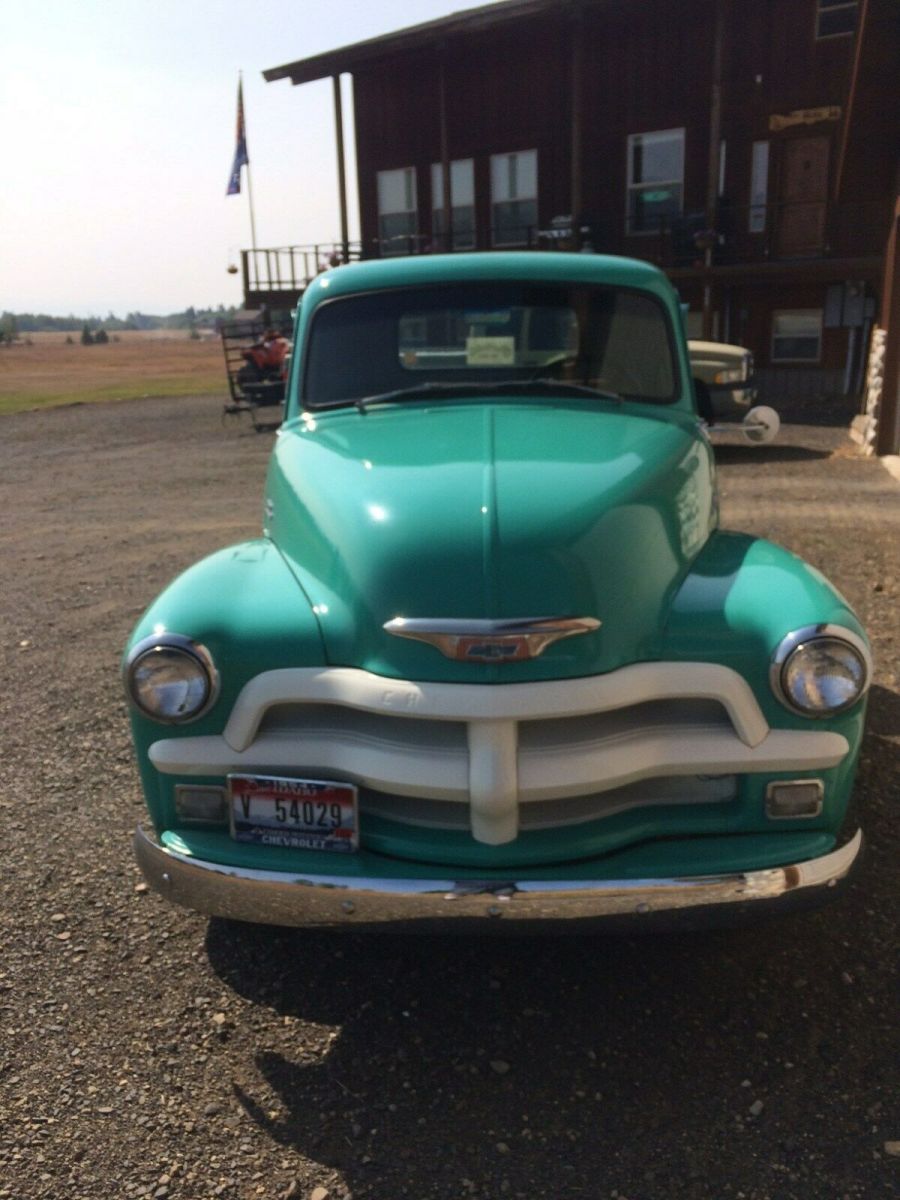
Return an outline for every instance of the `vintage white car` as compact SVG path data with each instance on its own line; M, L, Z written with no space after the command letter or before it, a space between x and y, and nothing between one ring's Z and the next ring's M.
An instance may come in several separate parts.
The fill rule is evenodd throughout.
M710 391L716 413L730 420L743 418L755 402L757 391L753 377L754 363L753 354L744 347L720 342L688 339L688 348L690 363L693 376L703 381Z
M752 352L741 346L712 341L689 339L687 344L690 364L700 412L710 426L721 431L740 423L740 431L750 443L762 444L773 440L780 427L780 421L775 410L767 406L755 406L757 395Z

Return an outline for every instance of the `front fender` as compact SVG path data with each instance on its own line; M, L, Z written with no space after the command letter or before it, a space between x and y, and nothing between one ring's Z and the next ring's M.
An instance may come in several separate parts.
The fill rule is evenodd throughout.
M769 722L780 727L809 728L809 719L790 712L774 697L768 680L771 655L787 633L812 625L830 623L845 627L865 639L865 631L846 600L819 571L789 551L763 539L737 533L714 532L688 573L670 607L664 637L664 657L670 660L722 662L740 672L751 685ZM841 722L862 709L864 702L841 717Z
M274 544L264 537L222 549L189 568L174 580L146 610L132 633L125 656L138 641L154 633L167 632L181 633L203 644L211 654L220 675L220 691L217 701L201 719L182 726L162 726L132 709L132 723L139 748L158 738L164 729L167 737L221 732L238 693L247 681L262 671L291 666L314 666L326 661L318 621L305 594Z

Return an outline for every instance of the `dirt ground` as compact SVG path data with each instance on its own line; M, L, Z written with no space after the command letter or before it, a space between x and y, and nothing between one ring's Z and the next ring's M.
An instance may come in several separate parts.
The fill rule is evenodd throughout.
M120 651L139 612L169 578L200 555L259 530L263 476L273 437L220 421L221 400L209 397L67 408L0 418L0 764L0 1199L83 1200L309 1197L317 1186L338 1198L701 1200L877 1200L900 1195L900 1005L897 922L900 770L900 488L877 463L857 458L842 429L791 425L772 448L720 448L723 524L774 537L819 566L841 586L873 634L878 667L857 792L870 847L864 869L841 902L817 913L735 931L699 935L515 940L333 936L236 926L174 909L141 887L129 839L143 812L118 674Z
M13 345L0 345L0 415L25 409L83 401L128 399L154 395L181 396L213 393L227 386L221 340L209 334L192 340L185 331L124 331L113 335L107 344L82 346L79 333L68 334L55 332L27 334Z

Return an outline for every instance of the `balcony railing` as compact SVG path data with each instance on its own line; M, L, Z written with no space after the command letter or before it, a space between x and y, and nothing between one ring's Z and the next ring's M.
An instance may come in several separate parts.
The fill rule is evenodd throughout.
M729 265L878 255L882 249L888 226L889 211L882 201L874 200L835 205L823 202L774 203L756 206L719 204L714 228L710 230L704 213L691 213L675 219L661 220L658 229L645 235L645 249L641 255L666 268L688 267L702 264L709 245L713 264ZM626 237L627 252L636 253L637 239Z
M883 201L864 201L835 205L822 202L752 206L720 204L714 229L709 230L704 213L689 213L674 219L661 219L657 227L629 235L623 229L605 229L602 222L583 221L573 228L570 218L556 218L545 226L480 230L476 247L471 246L471 233L467 231L462 242L458 230L451 248L447 234L417 233L359 243L325 242L242 252L244 292L248 305L275 304L279 298L293 305L314 277L329 267L358 259L441 253L449 251L507 249L588 251L630 255L646 259L668 270L704 265L708 247L713 266L877 256L881 253L890 215Z
M360 242L345 243L336 241L311 244L242 251L242 268L245 299L265 298L277 295L298 297L313 279L324 270L361 257Z
M534 225L511 226L506 225L501 228L487 230L487 244L470 230L453 232L453 245L446 233L405 233L386 238L372 238L369 244L369 252L365 257L386 257L495 249L541 249L541 231Z

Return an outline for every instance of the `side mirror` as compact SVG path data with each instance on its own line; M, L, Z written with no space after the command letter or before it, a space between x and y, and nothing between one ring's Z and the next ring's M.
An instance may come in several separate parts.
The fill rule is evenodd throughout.
M710 390L705 382L701 379L697 377L693 377L693 382L698 413L702 419L708 425L712 425L715 419Z
M780 430L780 419L777 413L773 408L766 406L757 406L750 410L745 417L741 426L741 432L745 440L753 444L766 444L774 440Z

